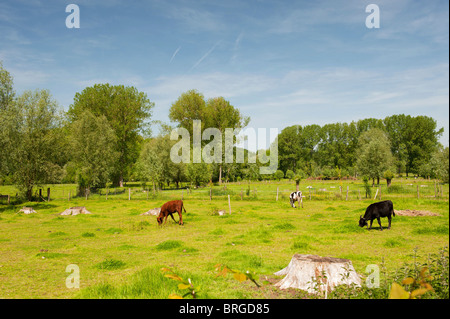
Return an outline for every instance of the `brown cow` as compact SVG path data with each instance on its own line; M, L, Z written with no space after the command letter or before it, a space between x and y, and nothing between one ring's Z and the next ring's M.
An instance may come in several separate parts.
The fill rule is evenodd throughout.
M179 222L177 222L181 225L183 224L182 217L182 211L183 209L186 214L186 211L183 205L183 201L181 200L175 200L167 202L161 207L161 210L157 219L158 224L161 225L163 220L163 218L165 218L164 225L167 221L167 217L170 215L172 219L176 222L172 214L176 212L178 213L179 217Z

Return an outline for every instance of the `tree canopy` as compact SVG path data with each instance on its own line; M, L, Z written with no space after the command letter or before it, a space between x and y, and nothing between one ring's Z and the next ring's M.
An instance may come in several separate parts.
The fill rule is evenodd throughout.
M126 87L122 85L96 84L94 86L85 88L81 93L76 93L74 99L74 103L69 107L68 114L70 121L76 121L85 110L89 110L94 116L105 116L116 135L116 142L117 160L113 175L113 182L117 185L123 186L123 181L128 178L133 164L137 159L139 155L139 144L143 135L149 135L151 111L155 104L150 101L145 93L139 91L134 87Z

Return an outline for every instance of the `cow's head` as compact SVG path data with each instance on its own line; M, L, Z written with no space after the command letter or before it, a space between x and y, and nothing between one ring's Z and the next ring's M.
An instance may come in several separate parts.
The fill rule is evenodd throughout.
M359 226L362 227L366 226L367 224L367 220L363 217L361 216L363 215L360 215Z
M158 225L161 225L163 220L163 218L161 214L159 215L158 215L157 219Z

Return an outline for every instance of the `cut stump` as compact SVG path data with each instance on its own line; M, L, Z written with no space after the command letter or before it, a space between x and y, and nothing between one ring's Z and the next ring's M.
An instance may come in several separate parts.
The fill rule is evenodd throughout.
M17 213L19 213L24 212L22 213L27 214L38 213L31 207L24 207Z
M343 284L350 285L354 284L357 288L361 286L361 280L354 268L350 260L330 257L323 257L315 255L303 254L295 254L291 260L287 267L275 273L278 276L286 275L281 281L275 284L281 289L294 288L301 289L311 293L316 293L325 291L330 292L337 286Z
M77 207L72 207L68 209L59 214L62 215L70 215L87 214L92 214L83 206L79 206Z
M153 215L155 216L159 215L161 209L160 207L158 208L150 209L150 210L140 215Z

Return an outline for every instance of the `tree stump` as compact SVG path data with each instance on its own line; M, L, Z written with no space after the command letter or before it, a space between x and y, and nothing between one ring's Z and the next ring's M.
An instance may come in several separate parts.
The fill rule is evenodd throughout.
M38 213L31 207L24 207L17 213L19 213L24 212L22 213L27 214Z
M287 267L275 273L276 276L286 275L281 281L275 284L281 289L294 288L305 290L310 293L316 293L325 291L330 292L337 286L344 284L349 285L353 284L359 288L361 285L361 280L357 274L350 260L330 257L323 257L315 255L303 254L295 254L291 260Z
M140 215L149 215L158 216L160 213L161 208L159 207L157 208L151 209L148 211Z
M62 215L70 215L87 214L92 214L83 206L79 206L77 207L72 207L68 209L59 214Z

